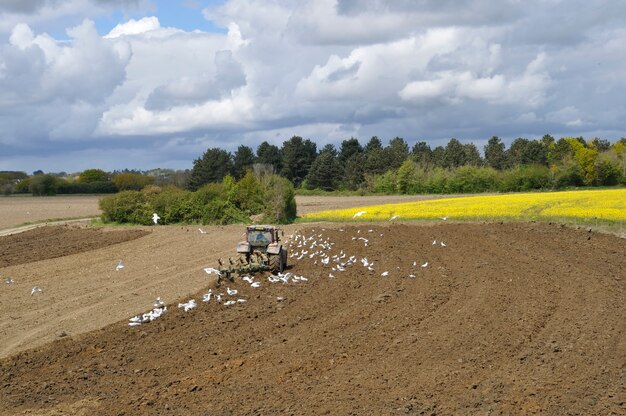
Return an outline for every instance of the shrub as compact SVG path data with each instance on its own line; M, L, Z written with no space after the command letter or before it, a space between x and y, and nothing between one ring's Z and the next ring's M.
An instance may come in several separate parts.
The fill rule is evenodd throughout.
M539 165L532 165L524 166L522 165L504 172L503 177L501 190L505 192L515 192L544 189L548 189L552 186L551 172L547 167Z
M142 193L138 191L124 191L117 194L104 197L100 200L99 204L102 211L102 219L104 222L135 223L137 224L148 225L152 223L152 215L154 211L148 202L146 196Z

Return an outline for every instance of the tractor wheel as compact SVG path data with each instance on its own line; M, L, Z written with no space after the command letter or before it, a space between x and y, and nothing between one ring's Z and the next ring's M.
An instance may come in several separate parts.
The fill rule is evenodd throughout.
M276 274L282 272L282 259L280 255L271 255L269 258L269 264L271 273Z

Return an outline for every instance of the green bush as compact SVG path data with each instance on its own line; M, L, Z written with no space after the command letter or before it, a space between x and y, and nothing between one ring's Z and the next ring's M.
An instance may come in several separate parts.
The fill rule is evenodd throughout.
M99 204L102 211L102 220L106 222L131 223L146 225L152 224L152 216L154 211L148 202L146 197L142 192L136 191L124 191L114 195L107 196L101 199Z
M523 166L524 165L503 172L501 191L508 192L523 192L532 190L549 189L551 188L553 183L550 170L547 167L539 165L533 165Z
M263 184L251 173L237 182L228 177L221 183L207 184L194 192L184 191L175 187L160 188L156 186L147 186L141 191L125 191L101 199L100 206L103 212L102 217L103 222L134 223L148 225L152 224L152 215L156 212L161 218L160 224L182 223L225 224L250 222L250 215L263 214L266 222L286 223L294 220L296 216L295 192L289 181L276 175L265 178Z
M451 172L449 179L446 184L446 188L449 193L477 193L491 191L497 191L500 184L500 179L497 171L490 167L478 167L465 165Z

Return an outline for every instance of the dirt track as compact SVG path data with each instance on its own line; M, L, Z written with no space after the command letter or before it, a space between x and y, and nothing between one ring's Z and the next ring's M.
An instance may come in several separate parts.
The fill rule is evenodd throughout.
M291 226L288 234L299 228L319 241L327 238L335 244L329 253L373 260L375 272L368 272L359 262L340 273L321 266L320 257L303 256L290 271L310 279L301 283L271 284L265 279L257 290L239 279L233 285L248 302L230 307L199 302L210 283L201 268L213 264L209 258L227 255L240 234L241 227L207 228L210 234L200 234L195 227L155 227L144 237L82 253L0 268L0 278L11 275L16 282L0 291L0 386L0 414L58 415L63 414L148 414L181 415L230 414L626 414L626 378L626 239L543 224L445 224L372 226ZM127 326L129 316L149 310L156 295L168 302L169 311L156 321L133 328ZM185 314L175 304L194 297L200 306ZM115 273L117 259L124 258L127 267ZM31 297L29 290L37 284L45 291ZM34 239L30 251L40 250Z

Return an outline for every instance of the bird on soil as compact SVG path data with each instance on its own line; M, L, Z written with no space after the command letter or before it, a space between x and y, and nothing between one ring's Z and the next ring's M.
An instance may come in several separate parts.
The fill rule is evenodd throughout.
M159 296L155 300L154 305L153 303L154 308L159 308L163 306L164 304L164 303Z
M31 289L31 295L38 294L38 293L42 293L43 291L42 289L36 286Z
M187 312L197 306L196 301L193 299L192 299L185 303L180 303L179 302L178 307L184 309L185 312Z
M124 263L122 259L120 259L115 269L117 271L119 271L125 267Z
M199 232L202 234L206 234L208 233L204 230L200 228L198 228Z
M426 268L427 267L429 263L427 262L426 262L420 266L423 268Z
M5 279L5 283L8 284L13 284L14 282L14 280L12 278L8 277L6 278Z
M230 289L228 286L227 290L227 294L230 296L233 296L237 294L238 292L238 291L234 289Z

